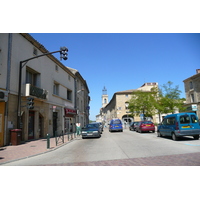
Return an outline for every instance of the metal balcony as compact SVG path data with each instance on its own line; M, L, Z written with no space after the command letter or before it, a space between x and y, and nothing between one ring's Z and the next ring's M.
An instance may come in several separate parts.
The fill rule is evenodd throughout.
M48 98L48 91L44 89L36 87L30 84L26 84L25 87L25 96L31 96L36 97L42 100L47 100Z

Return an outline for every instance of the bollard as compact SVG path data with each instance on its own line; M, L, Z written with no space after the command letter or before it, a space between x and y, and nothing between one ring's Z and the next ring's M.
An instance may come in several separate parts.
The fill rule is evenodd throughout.
M47 149L51 148L50 147L50 134L47 134Z

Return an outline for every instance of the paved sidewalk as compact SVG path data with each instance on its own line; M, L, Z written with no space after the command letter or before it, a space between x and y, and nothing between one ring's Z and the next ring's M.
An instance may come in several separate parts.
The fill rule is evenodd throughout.
M64 135L64 144L61 140L61 139L58 140L57 147L55 138L50 138L50 147L51 148L47 149L47 139L41 139L29 141L25 142L24 144L7 146L3 147L0 147L0 165L8 162L21 159L48 152L56 149L62 146L67 143L71 142L72 141L77 138L69 136L70 137L68 141L68 135Z

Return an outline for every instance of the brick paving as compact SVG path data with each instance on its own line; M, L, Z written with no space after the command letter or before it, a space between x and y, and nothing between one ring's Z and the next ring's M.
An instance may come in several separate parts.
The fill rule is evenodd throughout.
M46 166L200 166L200 152L196 152L198 153L193 153L181 154L161 156L149 157L131 158L127 159L105 160L101 161L81 162L68 163L45 165ZM0 165L8 162L41 154L50 151L54 150L74 140L76 138L71 138L69 141L67 135L65 135L64 138L64 144L60 141L59 142L57 147L56 145L55 138L51 138L50 141L50 149L47 149L47 140L45 139L36 140L24 143L24 144L14 146L10 146L0 147Z
M181 154L173 155L161 156L151 157L131 158L127 159L109 160L100 161L84 162L64 163L60 164L44 165L47 166L200 166L200 152L196 153Z
M21 159L48 152L54 150L71 141L74 139L73 137L68 139L68 135L64 135L64 143L61 142L61 139L58 140L57 147L56 144L55 138L50 138L50 147L51 148L47 149L47 139L42 139L25 142L24 144L7 146L3 147L0 147L0 165L8 162Z

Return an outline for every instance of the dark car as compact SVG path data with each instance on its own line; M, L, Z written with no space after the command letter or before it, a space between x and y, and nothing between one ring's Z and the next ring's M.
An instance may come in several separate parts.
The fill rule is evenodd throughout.
M103 131L103 126L101 122L93 122L90 124L95 124L99 126L101 130L101 135Z
M100 138L101 136L101 128L98 124L94 123L90 123L92 124L87 124L86 127L85 126L82 130L82 137L83 139L87 137L96 137Z
M153 122L149 121L142 121L140 122L139 123L137 127L136 126L136 131L140 133L145 132L151 132L149 131L155 132L155 126Z
M131 130L135 131L136 130L136 126L137 126L139 122L131 122L130 127L129 125L129 130Z

